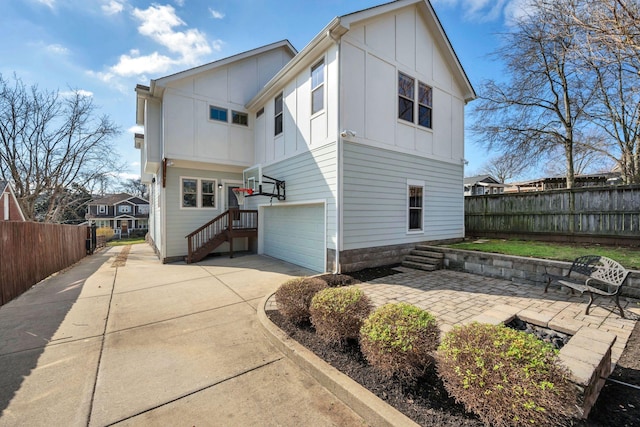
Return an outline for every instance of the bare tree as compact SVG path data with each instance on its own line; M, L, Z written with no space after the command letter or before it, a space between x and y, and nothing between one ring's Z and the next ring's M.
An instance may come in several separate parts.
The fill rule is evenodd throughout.
M482 172L490 175L497 179L499 182L503 183L523 173L532 164L525 158L508 154L504 154L492 158L485 162L481 168Z
M574 18L571 24L585 33L585 42L581 50L585 71L593 75L597 98L589 110L592 122L603 130L609 137L613 145L604 151L617 162L626 183L640 183L640 3L636 0L591 0L573 4L569 3L565 5L565 14Z
M41 90L36 86L28 88L15 74L12 82L0 76L0 177L13 183L17 197L27 219L51 222L61 222L67 206L74 204L77 193L73 188L91 188L93 183L118 169L111 140L120 132L107 116L97 117L91 97L84 96L78 91L74 91L72 96L62 97L56 92ZM36 216L36 205L47 207Z
M568 0L531 0L530 13L519 20L505 37L505 43L494 54L504 60L509 78L506 82L489 81L483 84L480 93L480 100L475 107L475 123L471 130L483 139L488 148L498 148L507 155L539 159L558 147L562 149L566 170L567 188L574 187L574 145L576 132L582 127L587 125L585 110L593 96L593 86L590 81L590 76L583 73L576 60L578 47L582 41L582 35L568 21L572 19L564 15L558 4Z
M127 179L120 184L120 187L123 192L146 199L148 198L148 189L146 184L142 183L140 177L135 179Z

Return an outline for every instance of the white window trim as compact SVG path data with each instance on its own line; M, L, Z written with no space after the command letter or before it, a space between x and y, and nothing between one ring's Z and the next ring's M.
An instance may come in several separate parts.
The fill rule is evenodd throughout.
M396 96L395 101L396 117L396 121L407 126L412 126L417 129L420 130L433 133L434 125L434 86L425 82L418 77L414 77L412 73L403 71L397 68L396 73ZM414 80L414 96L412 100L414 104L413 107L413 121L406 120L399 117L399 107L398 98L400 97L398 83L400 73ZM419 111L420 105L426 105L424 104L420 104L419 99L419 85L422 84L432 89L432 104L430 108L431 110L431 127L426 127L419 124Z
M283 91L273 98L274 99L273 103L274 107L274 114L273 116L274 118L273 122L274 138L282 137L284 133L284 123L285 99ZM276 129L275 123L275 119L279 116L281 116L282 129L279 133L275 133ZM275 111L275 109L276 99L280 97L282 100L282 109L279 113Z
M425 204L426 190L425 181L411 179L407 179L406 188L406 198L405 203L406 217L405 221L406 229L406 233L412 235L425 233ZM410 192L410 187L422 187L422 214L421 229L409 229L409 214Z
M247 112L243 111L235 110L231 109L230 112L230 117L229 124L232 126L238 127L246 129L250 127L249 124L249 115ZM247 123L246 125L235 123L233 121L233 117L234 113L239 114L245 115L247 119Z
M109 211L108 210L106 205L98 205L98 209L97 213L100 214L105 214Z
M118 205L118 213L132 213L132 206L127 204L122 204ZM124 208L129 208L127 209L122 209Z
M324 57L313 64L310 69L310 78L311 82L310 95L310 100L311 104L310 107L311 115L311 119L324 113L325 113L326 107L326 67L326 62ZM317 90L322 90L322 108L315 112L313 112L313 93ZM322 83L315 87L313 85L313 72L315 68L321 65L322 63L322 69L323 79Z
M218 179L214 178L199 177L185 176L180 176L179 179L180 197L178 201L180 210L191 211L198 209L211 210L219 210L220 202L220 192L218 188ZM196 180L196 207L187 207L183 206L183 191L184 187L182 183L184 179ZM216 205L213 207L202 207L202 181L211 181L214 183L213 187L215 192L214 195L214 200Z
M230 113L229 108L219 106L210 104L209 106L208 113L208 121L214 123L225 123L229 124L230 120ZM217 119L212 119L211 116L211 111L212 109L216 109L222 111L226 111L227 116L227 120L225 121Z

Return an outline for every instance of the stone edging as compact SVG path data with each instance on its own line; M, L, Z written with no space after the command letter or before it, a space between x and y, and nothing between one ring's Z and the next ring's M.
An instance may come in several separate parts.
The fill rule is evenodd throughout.
M544 274L565 275L571 266L571 262L558 261L485 252L450 248L439 246L430 246L429 250L444 253L444 265L446 269L465 272L483 276L503 279L518 283L544 286L546 282ZM621 292L622 297L640 298L640 271L631 270L629 276Z
M276 305L272 299L274 294L264 296L258 306L257 313L259 322L268 340L291 360L365 420L369 426L419 426L415 422L391 406L349 377L330 365L293 339L270 321L266 315L266 307Z
M573 335L569 341L559 352L559 360L571 372L571 381L577 386L579 401L580 417L586 419L596 401L605 382L605 378L609 376L615 367L611 362L611 349L617 338L615 334L583 326L577 326L570 323L561 324L553 321L551 317L528 309L522 310L518 308L501 304L472 318L468 321L493 324L507 324L516 317L522 320L538 326L554 329L567 334Z

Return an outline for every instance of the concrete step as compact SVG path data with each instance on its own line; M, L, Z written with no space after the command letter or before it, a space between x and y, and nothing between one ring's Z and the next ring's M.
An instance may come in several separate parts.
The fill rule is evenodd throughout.
M440 259L433 258L421 256L411 255L407 255L403 260L419 263L432 265L436 266L440 266L442 264L442 260Z
M416 269L428 271L434 271L438 268L434 265L420 263L404 260L401 264L402 266L411 268Z
M429 256L431 257L443 259L444 258L444 254L440 252L431 251L429 246L419 245L417 245L415 250L411 252L422 252L418 255L425 256Z
M415 250L411 250L410 255L412 255L430 258L434 259L443 260L444 258L444 254L435 252L426 251L414 249Z

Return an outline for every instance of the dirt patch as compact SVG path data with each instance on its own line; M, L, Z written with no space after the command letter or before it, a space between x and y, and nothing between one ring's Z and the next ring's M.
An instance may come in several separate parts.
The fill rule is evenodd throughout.
M318 339L311 324L297 326L289 323L276 311L267 311L267 316L287 334L333 366L359 383L363 386L422 426L440 426L444 427L465 426L480 426L484 425L472 414L466 413L463 406L456 403L447 393L433 368L429 369L416 384L405 384L396 379L386 379L369 366L360 351L357 343L353 342L342 348L329 347ZM584 427L606 426L627 427L640 426L640 390L607 381L596 404L592 409L588 420L575 420L573 425ZM637 323L615 370L610 378L640 387L640 323ZM340 285L356 283L398 273L391 265L374 269L369 269L347 275L326 275Z
M122 248L122 249L114 261L111 266L112 268L117 267L123 267L127 264L126 263L131 247L131 245L127 245Z

